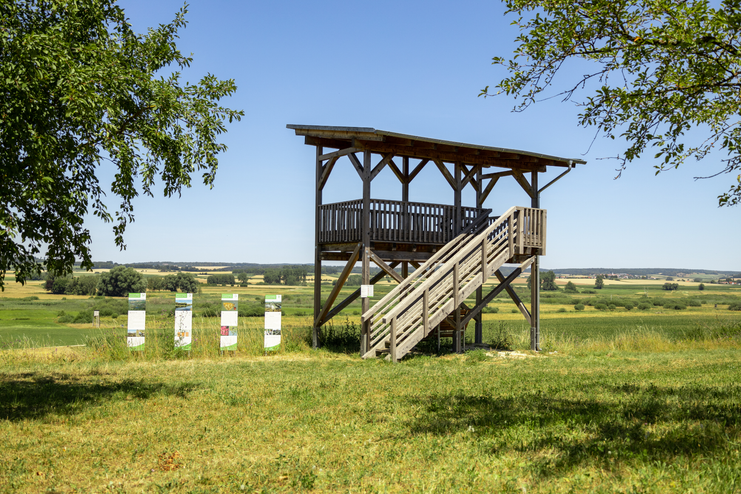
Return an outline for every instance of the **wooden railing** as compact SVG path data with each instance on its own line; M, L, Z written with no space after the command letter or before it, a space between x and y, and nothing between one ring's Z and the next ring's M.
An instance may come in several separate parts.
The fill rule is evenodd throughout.
M369 223L371 240L408 243L445 244L454 238L456 233L453 229L455 206L433 204L371 199L370 204L370 212ZM320 206L320 243L362 242L362 222L363 200L355 200ZM471 224L482 215L490 213L490 210L467 207L461 207L461 231Z
M503 265L518 254L534 255L543 253L545 249L546 211L538 209L513 207L478 235L461 235L442 249L365 313L362 317L364 321L370 320L370 349L363 357L374 357L388 346L391 360L399 359L412 348Z

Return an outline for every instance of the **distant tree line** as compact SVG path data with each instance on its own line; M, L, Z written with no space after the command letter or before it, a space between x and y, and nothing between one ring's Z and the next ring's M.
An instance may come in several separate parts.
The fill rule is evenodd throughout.
M85 295L89 296L96 295L119 297L126 296L130 293L139 293L152 290L193 293L200 293L200 284L194 274L180 272L162 277L156 276L145 279L141 273L130 267L119 265L110 270L99 275L66 276L58 277L49 276L46 280L45 289L55 294L76 295Z
M164 276L155 276L147 278L147 289L155 291L166 291L186 293L200 293L201 289L200 284L194 274L179 272L177 273Z
M306 266L288 265L278 269L266 269L263 275L265 284L301 285L306 283L307 274L307 270Z
M235 274L213 274L208 276L207 280L207 284L212 285L231 285L231 286L235 285Z

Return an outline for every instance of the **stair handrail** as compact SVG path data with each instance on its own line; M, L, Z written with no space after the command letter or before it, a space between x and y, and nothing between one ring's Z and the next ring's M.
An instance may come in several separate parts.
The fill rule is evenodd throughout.
M502 215L493 223L469 242L452 258L445 263L454 265L467 256L480 246L481 242L494 231L501 226L504 222L524 208L516 206L513 206ZM416 297L408 297L401 301L386 314L382 318L383 323L387 324L402 311L407 309L411 305L419 301L420 298L424 296L424 290L420 290L420 294ZM423 285L434 285L449 273L450 269L438 269L430 277L426 279ZM521 229L523 225L521 223L518 227L518 231L512 233L518 236L522 234ZM472 248L465 248L470 245Z
M362 314L361 321L363 322L369 319L377 312L386 306L389 301L398 296L402 297L407 293L399 293L405 291L414 282L419 278L428 272L438 268L434 263L453 249L459 246L460 241L473 239L476 236L469 234L484 222L491 212L491 209L483 209L481 214L454 239L447 243L422 265L389 292L380 300L373 305L369 310Z

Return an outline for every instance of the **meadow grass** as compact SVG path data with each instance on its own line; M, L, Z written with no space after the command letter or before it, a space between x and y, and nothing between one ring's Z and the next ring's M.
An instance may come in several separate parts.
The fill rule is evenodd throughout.
M669 345L650 345L655 335L634 335L630 345L617 336L608 350L543 352L520 359L491 357L481 350L438 358L415 354L396 365L330 351L286 351L279 354L173 358L123 359L88 348L0 350L0 492L399 492L735 492L741 490L741 374L739 337L708 333L701 338L677 340Z

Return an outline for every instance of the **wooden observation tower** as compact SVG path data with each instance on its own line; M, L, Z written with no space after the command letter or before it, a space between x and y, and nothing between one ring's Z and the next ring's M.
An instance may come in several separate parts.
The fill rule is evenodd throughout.
M499 292L506 291L531 326L531 349L539 351L539 257L546 251L546 211L540 207L540 193L584 161L513 150L445 141L366 128L304 125L287 125L316 149L315 269L313 343L316 349L321 327L360 296L360 289L335 305L341 289L357 262L362 262L362 284L371 286L387 275L400 284L370 308L369 298L362 298L361 355L367 358L386 353L393 362L402 357L424 338L446 326L453 337L455 351L462 352L465 329L470 320L475 320L475 343L482 343L481 311ZM424 167L437 168L453 190L452 205L409 202L410 185ZM322 192L332 171L339 162L352 164L362 181L362 198L331 204L323 204ZM510 175L531 199L530 207L513 207L496 217L483 205L499 180ZM389 167L401 184L401 201L380 200L371 198L371 182L385 167ZM321 303L321 261L346 261L345 267L323 307ZM533 277L531 302L529 310L509 285L529 266ZM564 170L547 184L541 186L538 177L551 166ZM468 185L475 190L475 206L462 206L462 192ZM493 276L499 283L489 293L483 293L484 284ZM516 269L506 276L500 269L505 264L516 264ZM475 292L476 304L467 308L463 302ZM371 261L382 270L375 276L370 276Z

